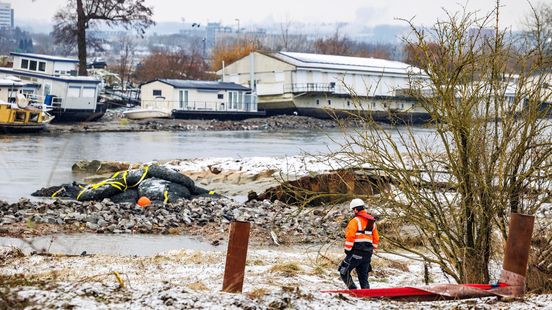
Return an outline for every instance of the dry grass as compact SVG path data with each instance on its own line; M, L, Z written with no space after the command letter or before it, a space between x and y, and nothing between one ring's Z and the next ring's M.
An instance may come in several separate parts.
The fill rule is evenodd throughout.
M260 300L261 299L268 294L268 290L264 288L257 288L245 294L250 299Z
M252 260L247 260L247 261L246 265L251 266L262 266L266 265L266 262L264 260L258 259L250 259Z
M298 262L290 262L288 263L282 263L273 265L269 270L270 273L275 273L280 274L287 277L291 277L295 276L299 274L303 271Z
M323 276L327 275L327 268L320 266L316 266L314 267L313 267L310 273L310 275L317 276Z
M186 286L194 291L208 291L208 287L201 281L197 281L192 283L186 285Z

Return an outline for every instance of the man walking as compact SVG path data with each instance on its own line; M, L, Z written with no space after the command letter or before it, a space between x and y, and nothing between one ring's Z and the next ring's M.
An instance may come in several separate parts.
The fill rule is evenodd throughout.
M365 209L365 205L363 200L356 198L351 201L349 207L354 212L355 216L348 224L345 231L345 243L344 247L346 256L338 269L341 277L349 289L357 289L357 288L350 274L353 269L356 269L361 289L370 288L368 280L368 274L371 270L371 259L373 252L377 247L379 242L379 235L375 224L376 220Z

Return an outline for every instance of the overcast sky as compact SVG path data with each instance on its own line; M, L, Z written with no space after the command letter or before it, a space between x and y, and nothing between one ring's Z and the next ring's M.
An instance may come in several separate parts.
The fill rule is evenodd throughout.
M154 7L154 19L158 22L171 21L202 22L213 21L233 25L237 23L234 19L239 19L242 26L246 26L251 23L273 22L279 23L285 20L304 22L343 22L363 24L369 26L384 24L401 24L395 18L415 18L416 24L431 25L436 19L443 17L443 8L453 12L460 9L459 3L466 4L470 10L478 10L485 12L492 10L495 0L473 0L469 2L450 0L333 0L280 0L274 1L252 0L146 0L148 4ZM68 0L4 0L0 2L9 2L15 10L16 20L23 21L49 21L57 9L64 5ZM516 30L520 29L525 17L529 11L529 6L525 0L502 0L502 21L504 26Z

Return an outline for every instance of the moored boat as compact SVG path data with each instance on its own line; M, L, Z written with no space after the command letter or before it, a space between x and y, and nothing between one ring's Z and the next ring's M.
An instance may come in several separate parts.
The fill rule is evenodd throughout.
M150 109L143 109L131 110L123 112L123 114L126 118L134 120L148 119L157 118L171 118L172 116L171 111L167 111L162 109L158 109L152 108Z

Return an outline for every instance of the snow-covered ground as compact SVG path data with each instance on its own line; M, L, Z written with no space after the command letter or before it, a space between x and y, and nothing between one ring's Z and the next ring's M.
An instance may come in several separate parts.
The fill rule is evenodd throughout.
M109 256L59 257L34 256L3 258L0 265L1 279L20 279L19 285L12 285L13 296L31 308L124 309L332 309L429 309L442 308L465 309L506 309L549 308L552 303L552 295L530 295L522 300L500 301L495 298L474 299L470 300L408 303L393 301L360 299L337 294L323 293L319 291L344 288L335 269L343 255L337 250L339 245L332 245L328 248L319 246L287 248L249 248L243 294L221 293L225 259L224 252L188 250L173 251L149 257ZM370 274L371 287L390 287L416 285L424 285L421 263L382 253L373 259L374 272ZM431 272L433 282L447 283L434 267ZM118 271L124 283L123 289L113 273Z

